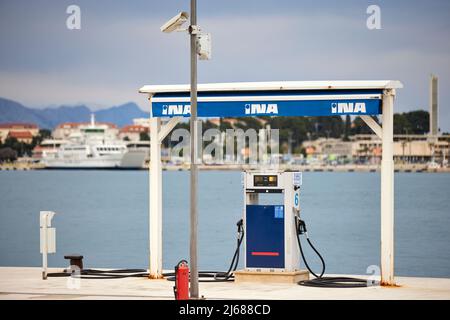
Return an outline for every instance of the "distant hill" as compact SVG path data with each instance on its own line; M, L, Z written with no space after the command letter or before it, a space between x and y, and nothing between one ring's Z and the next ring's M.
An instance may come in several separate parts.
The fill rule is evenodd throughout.
M104 122L110 122L115 124L121 127L128 124L132 124L132 119L149 117L149 113L143 111L134 103L130 102L122 105L96 111L95 113L97 121Z
M134 103L128 103L121 105L99 110L92 112L90 108L84 105L74 106L61 106L53 108L37 109L30 108L12 100L0 98L0 123L19 122L29 122L37 124L41 128L52 129L62 122L85 122L90 120L91 113L94 113L98 122L110 122L115 124L120 127L128 124L132 124L132 120L135 118L149 117L149 114L143 111Z

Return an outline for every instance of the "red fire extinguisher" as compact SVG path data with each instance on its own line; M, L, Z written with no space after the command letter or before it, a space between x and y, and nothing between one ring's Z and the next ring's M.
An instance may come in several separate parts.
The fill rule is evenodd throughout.
M189 298L189 269L188 264L186 260L181 260L175 267L175 284L174 288L175 298L177 300L188 300Z

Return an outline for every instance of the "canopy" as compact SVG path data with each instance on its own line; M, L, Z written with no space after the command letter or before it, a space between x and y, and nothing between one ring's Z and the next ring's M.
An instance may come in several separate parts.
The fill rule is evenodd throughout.
M393 150L393 112L395 89L403 87L399 81L384 81L306 81L224 83L198 84L198 116L203 117L287 116L312 116L357 115L367 124L382 141L381 186L381 283L394 285L394 173ZM150 85L142 87L139 91L149 96L151 108L150 129L151 152L150 157L150 187L149 224L150 274L152 278L162 278L162 179L161 144L163 140L183 117L190 117L190 85ZM382 114L382 128L370 115ZM161 121L161 117L172 117L164 125Z
M381 114L382 97L384 89L393 89L402 87L399 81L286 81L282 82L261 82L198 84L198 117L235 117L258 116L312 116L355 115L376 115ZM172 117L177 116L190 117L190 85L165 85L153 86L141 87L140 92L150 94L152 103L151 113L153 117Z

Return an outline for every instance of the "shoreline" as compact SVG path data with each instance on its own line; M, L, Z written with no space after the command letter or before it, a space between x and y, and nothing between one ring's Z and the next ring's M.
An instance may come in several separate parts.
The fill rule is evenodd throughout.
M298 165L280 164L276 169L288 171L315 172L380 172L380 165L374 165ZM49 169L40 164L14 163L10 164L0 164L0 171L18 171L41 170L90 170L94 171L99 170L105 171L110 170L119 171L148 170L148 167L138 168L67 168ZM396 164L394 171L396 172L409 173L417 173L421 172L428 173L450 173L450 167L430 168L425 164ZM274 167L268 167L255 165L229 164L216 164L212 165L199 165L198 168L203 171L236 171L255 170ZM189 164L185 164L183 165L163 165L163 171L189 171Z

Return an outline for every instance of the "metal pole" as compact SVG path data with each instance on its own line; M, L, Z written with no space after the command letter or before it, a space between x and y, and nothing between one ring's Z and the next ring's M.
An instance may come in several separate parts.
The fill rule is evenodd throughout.
M197 138L198 134L197 129L197 66L196 33L192 31L197 30L197 15L196 0L191 0L191 16L190 39L190 47L191 51L190 55L191 75L191 92L190 96L191 102L190 142L191 157L190 170L190 297L197 300L199 297L198 270L197 259L197 246L198 224L197 188L198 182L198 176L196 159L197 153Z

